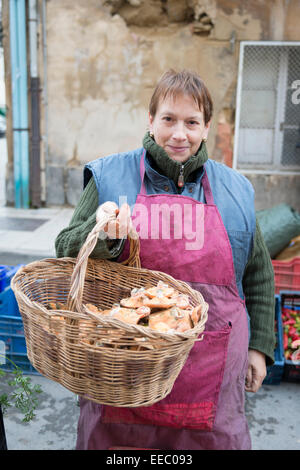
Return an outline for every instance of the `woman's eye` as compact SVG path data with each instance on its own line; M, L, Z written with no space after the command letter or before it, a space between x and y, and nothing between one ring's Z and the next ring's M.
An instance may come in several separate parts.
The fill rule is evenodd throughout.
M163 120L167 121L168 122L169 122L173 119L169 116L165 116L164 118L163 116Z
M197 122L192 120L188 122L190 123L188 124L192 125L196 125L197 123Z

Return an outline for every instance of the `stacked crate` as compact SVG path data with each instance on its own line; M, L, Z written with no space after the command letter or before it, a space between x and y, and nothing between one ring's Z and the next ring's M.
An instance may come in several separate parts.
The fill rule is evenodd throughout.
M21 266L21 265L14 266L0 265L0 356L0 363L2 370L11 371L15 368L14 364L22 369L23 372L32 374L37 373L31 364L27 356L26 344L25 340L23 322L18 307L14 293L10 286L11 279Z
M300 257L296 257L288 261L278 260L272 260L273 269L274 271L275 289L275 293L278 294L282 291L300 291Z
M300 291L281 291L282 318L283 320L283 330L284 348L285 362L283 376L283 380L291 382L300 382L300 305Z
M282 328L281 305L281 300L280 295L275 295L275 326L276 342L274 356L275 354L275 361L273 365L267 368L267 375L264 380L263 384L277 385L281 382L283 374L284 366L284 356L283 343Z
M263 383L265 385L271 385L280 384L281 381L296 382L300 382L300 360L290 358L287 353L291 346L292 342L297 340L295 339L299 336L299 329L300 313L300 291L280 291L280 295L276 294L275 321L276 342L275 357L275 362L272 366L268 367L267 375ZM291 313L290 318L295 320L293 327L296 331L293 337L288 338L287 333L290 327L286 314L287 312ZM294 348L295 356L297 356L297 350L300 350L300 346Z

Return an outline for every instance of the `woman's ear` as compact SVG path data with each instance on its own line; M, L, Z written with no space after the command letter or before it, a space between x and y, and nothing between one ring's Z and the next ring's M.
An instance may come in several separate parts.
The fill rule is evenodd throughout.
M203 137L207 139L209 133L211 122L210 120L205 126L204 133Z
M148 112L149 122L149 131L152 132L152 126L154 118L153 117L150 113L151 112Z

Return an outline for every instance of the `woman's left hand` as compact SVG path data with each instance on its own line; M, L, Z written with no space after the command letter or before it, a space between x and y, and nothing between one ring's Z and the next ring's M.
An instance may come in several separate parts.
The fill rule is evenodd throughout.
M108 201L99 206L96 213L96 221L99 222L104 213L111 216L115 216L115 218L106 224L103 229L105 236L111 239L117 239L126 238L128 234L134 232L131 219L131 213L130 206L126 203L122 204L120 208L112 201ZM104 235L100 232L100 239Z
M253 349L249 349L248 354L248 369L246 377L245 390L248 392L252 392L254 393L258 391L261 386L263 381L266 376L267 371L266 368L266 364L265 355L258 351Z

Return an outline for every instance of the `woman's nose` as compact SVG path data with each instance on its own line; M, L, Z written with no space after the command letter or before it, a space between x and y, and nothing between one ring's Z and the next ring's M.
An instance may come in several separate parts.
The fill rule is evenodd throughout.
M177 123L174 129L173 134L173 138L177 140L184 140L186 139L186 135L185 128L183 123Z

